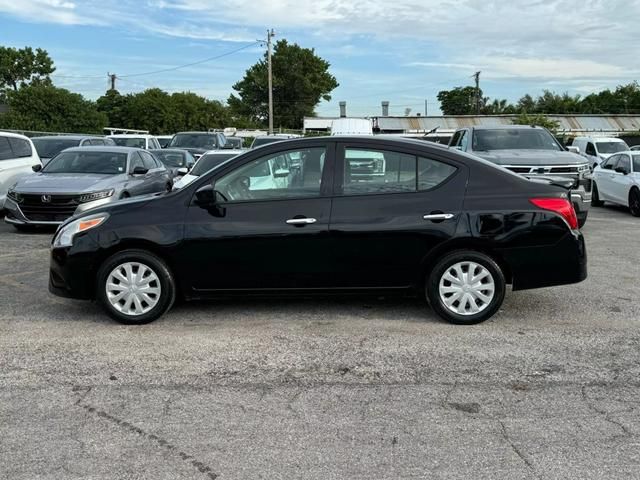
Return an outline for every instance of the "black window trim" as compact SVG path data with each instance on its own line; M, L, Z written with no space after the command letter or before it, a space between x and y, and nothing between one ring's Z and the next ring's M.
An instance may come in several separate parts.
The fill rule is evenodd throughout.
M334 167L334 189L332 197L349 198L367 197L385 195L412 195L429 193L435 190L443 187L459 175L462 168L462 163L453 162L449 159L440 155L429 152L422 152L409 148L398 148L394 145L382 144L369 144L365 142L339 142L337 146ZM416 157L416 190L409 192L404 191L400 192L377 192L357 194L343 194L345 152L347 148L375 151L388 151L392 153L399 153ZM418 158L424 158L441 162L456 168L456 171L445 180L437 185L429 189L421 190L418 187L419 183L418 172Z
M330 141L325 142L316 142L297 145L288 145L289 148L282 150L275 148L279 142L274 142L273 147L265 147L272 151L265 152L264 150L258 151L249 155L240 163L232 162L213 174L192 183L194 184L191 193L191 200L192 206L195 194L199 189L208 184L214 184L219 179L223 177L227 174L253 161L269 156L316 148L321 148L325 149L325 162L322 175L320 187L320 194L317 196L307 196L285 197L286 198L236 200L221 202L220 205L229 206L239 204L274 202L306 200L330 199L333 195L333 171L335 163L336 147L336 142ZM248 154L239 154L243 156Z

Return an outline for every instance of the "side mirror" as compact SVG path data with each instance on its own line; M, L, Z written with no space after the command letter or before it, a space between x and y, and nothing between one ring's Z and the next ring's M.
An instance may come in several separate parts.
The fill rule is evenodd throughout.
M232 143L226 142L222 147L222 149L234 149L234 145Z
M207 184L196 191L195 196L194 203L199 206L205 208L211 207L215 205L216 201L216 195L212 184Z
M37 172L36 173L42 170L42 168L43 168L41 164L35 164L37 165L33 165L32 168L33 172Z
M616 167L615 170L615 172L620 173L624 175L627 175L629 172L623 167Z
M132 175L144 175L148 173L148 169L138 166L139 167L135 167L132 172Z
M567 146L567 150L570 152L577 154L580 154L580 150L579 147L575 146Z
M189 170L188 168L184 167L177 169L177 174L180 175L184 175L188 174Z
M281 178L288 177L290 174L290 170L288 169L276 169L274 173L274 178Z

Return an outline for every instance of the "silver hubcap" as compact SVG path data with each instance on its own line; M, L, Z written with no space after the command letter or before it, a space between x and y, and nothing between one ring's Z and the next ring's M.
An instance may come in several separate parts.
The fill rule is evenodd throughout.
M126 262L114 268L107 278L106 287L107 299L116 310L126 315L137 316L148 312L156 306L160 298L161 292L161 285L157 275L149 266L136 262Z
M488 307L494 297L495 291L494 279L489 271L481 265L470 261L455 263L447 269L442 276L439 283L439 291L440 299L447 309L459 315L475 315Z

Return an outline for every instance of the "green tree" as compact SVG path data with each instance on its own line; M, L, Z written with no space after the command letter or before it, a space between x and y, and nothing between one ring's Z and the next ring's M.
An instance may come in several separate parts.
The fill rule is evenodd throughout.
M127 117L127 103L129 96L123 96L116 90L109 90L104 95L97 99L96 103L98 111L103 112L107 117L107 126L124 128L128 124Z
M558 129L560 125L557 121L549 119L546 115L542 114L536 114L520 113L517 118L513 120L513 124L521 125L525 125L538 126L546 128L553 133Z
M31 85L24 85L17 90L8 92L7 97L9 108L7 113L0 115L0 127L10 129L78 133L101 133L107 121L106 115L98 111L95 103L85 99L80 95L64 89L44 84L35 84Z
M475 97L476 93L475 87L469 86L465 87L456 87L451 90L444 90L437 93L437 98L440 103L440 109L444 115L472 115L476 113ZM480 90L479 94L482 99L482 91Z
M275 45L272 58L274 113L274 125L289 128L301 128L304 116L313 116L316 105L322 100L330 101L330 93L339 85L335 77L329 73L330 64L315 54L314 49L303 48L296 44L290 44L285 40L280 40ZM239 96L231 95L227 102L235 117L245 117L251 121L264 124L268 119L268 79L266 52L264 58L248 69L242 80L233 85Z
M49 75L55 71L52 60L46 51L38 48L34 51L31 47L27 47L20 49L0 46L0 94L5 93L9 90L16 90L22 85L27 85L31 83L45 83L50 84L50 79Z

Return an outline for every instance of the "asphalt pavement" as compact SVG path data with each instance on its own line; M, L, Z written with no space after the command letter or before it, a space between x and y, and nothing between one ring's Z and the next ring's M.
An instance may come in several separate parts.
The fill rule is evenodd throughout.
M594 208L584 229L589 255L589 278L578 285L508 293L501 312L484 324L464 328L441 322L422 301L376 298L218 301L181 304L155 323L138 327L115 324L93 303L58 299L47 292L50 233L24 234L0 224L0 479L398 479L615 479L640 478L640 248L640 221L621 208Z

